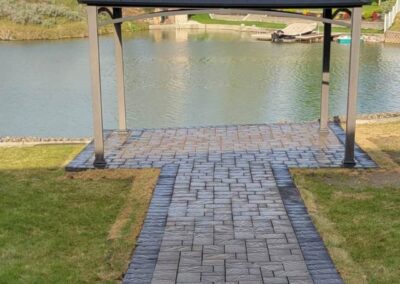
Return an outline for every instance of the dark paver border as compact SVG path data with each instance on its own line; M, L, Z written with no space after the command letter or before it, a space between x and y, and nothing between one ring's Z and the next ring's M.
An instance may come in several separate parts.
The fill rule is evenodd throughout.
M151 200L142 230L138 239L137 244L132 257L131 262L124 276L123 283L138 283L142 284L151 283L155 269L166 225L169 207L171 202L175 181L178 171L179 166L175 164L169 164L162 167L160 175Z
M333 262L318 231L316 229L299 192L293 181L292 176L287 166L272 165L272 169L277 185L280 194L285 208L294 230L308 269L312 278L315 283L328 284L344 283Z

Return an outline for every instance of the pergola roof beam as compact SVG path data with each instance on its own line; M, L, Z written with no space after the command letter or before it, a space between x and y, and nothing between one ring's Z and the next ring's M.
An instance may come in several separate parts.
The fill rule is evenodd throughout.
M348 8L359 7L371 3L371 0L77 0L81 3L89 5L102 6L118 6L141 7L153 7L158 8L162 7L171 8L175 7L188 8L242 8L244 9L249 8L270 9L281 8L279 9L288 8L301 8L305 9L314 8Z
M235 14L240 13L247 14L270 15L268 16L286 17L303 19L307 20L320 22L347 27L351 27L351 23L346 22L332 19L314 16L309 16L297 13L271 10L249 9L178 9L174 10L155 12L131 16L124 17L115 19L105 20L99 23L99 27L107 25L121 23L127 21L131 21L142 20L156 17L169 16L183 15L192 14L192 15L199 14Z

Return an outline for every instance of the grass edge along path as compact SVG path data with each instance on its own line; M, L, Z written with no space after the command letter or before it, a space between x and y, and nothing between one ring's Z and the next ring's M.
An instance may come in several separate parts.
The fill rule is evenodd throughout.
M398 244L400 240L400 221L398 217L400 210L400 166L391 158L398 157L400 150L400 122L392 123L377 123L365 125L359 125L357 131L357 143L382 167L378 169L362 170L358 169L314 169L310 170L302 169L291 169L295 181L313 221L321 235L338 269L346 283L395 283L400 277L400 256L400 248ZM394 141L391 145L387 146L389 139Z
M66 161L76 155L81 149L83 145L47 145L47 146L0 148L0 192L1 196L0 217L0 283L44 283L67 282L71 283L86 282L110 283L121 279L130 261L137 237L140 232L159 173L158 169L108 170L97 170L74 173L65 173L62 167Z

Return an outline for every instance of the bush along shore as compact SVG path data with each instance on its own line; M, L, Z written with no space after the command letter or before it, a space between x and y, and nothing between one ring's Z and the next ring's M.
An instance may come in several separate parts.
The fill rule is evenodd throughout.
M73 1L66 0L44 1L35 0L31 1L17 0L0 0L0 40L19 40L42 39L57 39L75 37L82 37L86 35L85 17L84 8Z
M0 20L0 41L9 41L32 40L57 40L61 39L84 38L88 36L86 21L73 22L53 25L55 26L47 27L40 25L29 25L13 23L7 20ZM128 23L123 25L123 31L125 35L140 30L147 30L148 24L146 23ZM113 27L109 26L107 27L103 27L99 30L99 34L104 35L113 33Z
M47 39L52 40L57 39L82 38L88 36L87 28L86 11L84 6L78 4L76 0L0 0L0 40L6 41L17 40L43 40ZM136 22L134 23L125 23L122 30L126 33L133 32L138 30L147 29L148 24L143 22ZM113 30L113 26L100 28L100 34L110 34ZM127 13L136 13L135 9L129 9ZM105 19L108 16L104 15Z

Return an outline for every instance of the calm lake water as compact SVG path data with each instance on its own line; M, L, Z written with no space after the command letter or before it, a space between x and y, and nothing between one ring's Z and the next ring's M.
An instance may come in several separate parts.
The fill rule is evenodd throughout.
M126 91L128 126L132 128L150 128L186 126L304 121L317 119L319 115L322 44L275 44L253 41L246 35L237 33L217 32L157 31L139 33L125 41ZM64 136L69 137L88 136L92 134L91 126L92 122L87 39L79 40L0 43L0 135ZM362 44L361 55L360 87L358 105L359 112L366 113L392 111L400 111L400 47L395 45L373 44ZM332 62L330 108L330 115L344 114L346 106L349 46L334 43L332 49ZM105 128L117 128L117 111L115 91L113 38L101 38L103 94Z

